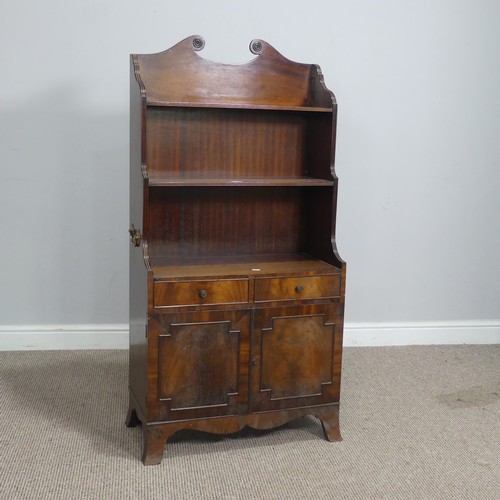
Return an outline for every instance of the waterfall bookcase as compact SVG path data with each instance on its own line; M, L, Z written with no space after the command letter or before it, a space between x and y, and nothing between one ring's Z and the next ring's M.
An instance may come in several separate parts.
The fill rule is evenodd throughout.
M160 464L167 440L178 430L191 429L215 433L233 433L246 426L266 430L307 414L319 417L328 440L340 440L339 411L346 266L337 253L335 238L337 179L334 169L337 106L334 96L325 86L319 66L289 61L262 39L249 43L254 59L242 65L221 64L206 60L197 53L205 46L202 36L192 36L159 54L131 55L130 126L130 355L128 427L142 423L144 441L143 464Z

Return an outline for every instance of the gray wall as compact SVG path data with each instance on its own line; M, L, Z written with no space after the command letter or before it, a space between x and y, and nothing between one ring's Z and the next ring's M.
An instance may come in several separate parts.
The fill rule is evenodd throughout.
M353 0L243 2L194 0L190 2L94 0L3 1L0 28L2 80L0 87L1 233L0 325L126 323L128 319L128 54L160 51L191 34L201 34L207 39L203 57L226 62L245 62L252 57L247 48L250 39L263 38L292 60L321 64L328 86L336 93L339 103L337 172L340 178L338 243L341 254L348 262L347 322L462 320L500 318L500 268L497 257L500 246L500 29L500 3L494 0Z

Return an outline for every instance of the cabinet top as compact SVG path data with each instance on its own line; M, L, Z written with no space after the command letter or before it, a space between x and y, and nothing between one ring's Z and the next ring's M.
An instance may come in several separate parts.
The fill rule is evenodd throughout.
M210 61L197 54L206 44L201 36L195 35L185 39L169 49L155 54L135 54L131 55L133 75L139 86L143 98L147 104L158 106L186 106L209 105L225 107L236 107L269 106L274 109L294 107L333 109L335 102L333 94L326 88L320 68L316 65L298 63L288 60L266 42L261 40L251 40L250 51L257 57L245 64L227 64Z

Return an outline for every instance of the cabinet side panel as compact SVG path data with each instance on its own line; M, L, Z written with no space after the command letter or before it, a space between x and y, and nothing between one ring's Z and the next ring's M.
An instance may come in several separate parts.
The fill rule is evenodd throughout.
M129 387L139 405L145 405L146 383L147 346L146 330L147 326L148 296L148 273L145 263L142 245L138 247L129 245L129 336L130 340L129 361ZM144 104L140 86L136 78L133 58L132 56L130 74L130 223L143 234L144 179L141 171L142 155ZM141 412L145 414L145 406Z
M308 176L333 180L334 184L331 188L322 188L309 195L306 204L306 246L305 250L308 254L340 268L344 264L337 251L335 232L336 228L338 180L334 169L337 105L333 103L333 112L329 115L317 116L315 120L311 120L308 125L305 153Z
M327 88L324 79L323 74L319 65L313 64L310 67L310 81L309 92L310 94L309 101L312 105L326 107L331 107L333 103L336 108L336 99L332 91Z
M311 256L333 265L338 268L342 268L344 264L337 253L335 234L335 226L337 181L336 179L334 187L322 187L306 193L305 208L305 217L307 222L305 226L305 252Z
M145 117L145 93L140 81L139 69L136 64L135 58L132 54L130 64L130 223L144 235L144 177L142 171L142 167L145 162L145 136L146 132Z
M313 115L309 120L307 125L305 155L305 162L308 176L316 178L331 180L334 174L333 167L332 149L333 145L332 130L335 112L327 114L321 114Z
M129 331L129 338L130 342L129 351L129 387L142 409L145 414L146 381L147 365L147 318L148 296L148 278L147 271L144 265L144 260L140 249L131 247L130 254L130 282Z

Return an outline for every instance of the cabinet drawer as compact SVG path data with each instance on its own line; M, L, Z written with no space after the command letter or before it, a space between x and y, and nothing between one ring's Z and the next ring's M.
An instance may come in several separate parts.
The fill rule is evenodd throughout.
M193 281L159 281L154 284L154 307L158 307L198 305L207 305L231 303L243 303L248 302L248 279L235 279L233 280L215 280Z
M255 280L255 302L267 301L294 300L335 297L340 295L340 275L309 276L305 277L285 278L259 278Z

